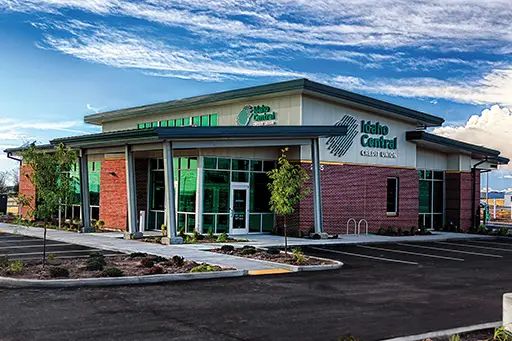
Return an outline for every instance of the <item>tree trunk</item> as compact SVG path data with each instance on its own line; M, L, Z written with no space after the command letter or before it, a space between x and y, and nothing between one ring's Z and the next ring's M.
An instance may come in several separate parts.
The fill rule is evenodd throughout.
M45 217L44 224L44 229L43 244L43 248L42 265L44 269L46 258L46 244L47 226L47 220Z
M288 244L287 243L287 223L286 214L284 217L284 234L285 250L285 254L287 255Z

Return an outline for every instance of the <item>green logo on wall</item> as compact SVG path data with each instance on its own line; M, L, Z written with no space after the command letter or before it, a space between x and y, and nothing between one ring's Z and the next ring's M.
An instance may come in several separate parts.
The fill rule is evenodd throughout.
M244 107L238 115L236 121L237 125L243 126L247 126L252 125L252 126L271 125L276 124L276 113L272 111L270 107L262 105L260 106L251 106L249 105Z

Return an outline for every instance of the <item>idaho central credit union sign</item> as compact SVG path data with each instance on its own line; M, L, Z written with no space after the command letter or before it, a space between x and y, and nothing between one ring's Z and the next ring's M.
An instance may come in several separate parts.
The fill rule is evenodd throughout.
M273 125L277 124L276 113L268 106L262 105L256 106L246 105L237 116L236 121L237 125L246 126L254 126Z
M338 126L342 125L347 126L347 134L344 136L330 137L327 141L327 149L334 155L340 157L346 154L356 139L359 134L359 141L362 148L360 152L360 156L372 157L397 158L397 152L398 144L397 137L389 138L389 127L378 122L367 121L363 120L358 124L357 120L353 117L349 115L345 115L341 120L334 124Z

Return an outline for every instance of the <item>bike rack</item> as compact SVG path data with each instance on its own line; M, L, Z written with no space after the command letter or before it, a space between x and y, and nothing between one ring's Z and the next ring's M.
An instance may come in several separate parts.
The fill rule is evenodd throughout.
M360 235L361 229L361 223L364 222L365 224L365 233L367 237L368 235L368 223L366 219L361 219L358 224L357 227L358 231L358 235Z
M355 219L356 218L350 218L347 222L347 233L345 234L349 235L350 222L353 221L354 223L354 235L358 234L357 233L357 223Z

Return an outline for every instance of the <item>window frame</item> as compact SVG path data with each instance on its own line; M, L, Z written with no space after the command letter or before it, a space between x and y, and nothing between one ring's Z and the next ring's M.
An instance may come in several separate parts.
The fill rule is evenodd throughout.
M386 215L389 216L398 216L399 210L399 178L397 177L387 177L386 182ZM389 185L389 180L395 180L395 189L394 193L395 193L394 203L395 211L389 211L388 208L388 204L389 200L388 196L390 192L389 189L390 183Z

